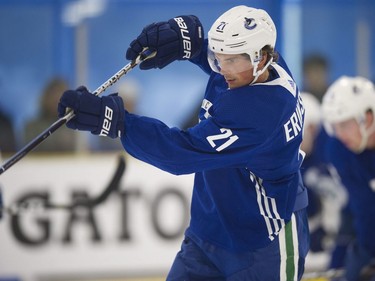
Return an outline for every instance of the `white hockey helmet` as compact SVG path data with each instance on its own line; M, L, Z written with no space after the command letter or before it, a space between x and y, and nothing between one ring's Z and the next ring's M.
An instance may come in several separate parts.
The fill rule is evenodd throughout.
M334 135L333 124L349 120L353 118L359 123L362 136L362 144L360 150L364 149L367 143L368 135L375 130L375 121L371 127L366 129L364 125L366 113L370 109L375 115L375 91L373 83L368 79L361 77L354 77L342 76L329 87L323 98L322 105L323 120L325 128L330 135Z
M268 45L273 48L275 47L277 35L276 28L273 21L267 12L263 10L241 5L232 8L220 16L213 24L208 33L208 37L209 51L222 54L248 54L250 57L251 63L254 68L254 77L257 73L257 66L262 57L262 48ZM212 69L217 72L221 71L211 54L209 54L209 61ZM263 68L265 70L269 64Z

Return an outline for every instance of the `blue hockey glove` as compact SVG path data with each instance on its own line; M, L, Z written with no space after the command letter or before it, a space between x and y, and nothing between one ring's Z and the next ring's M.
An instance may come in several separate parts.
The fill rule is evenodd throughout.
M75 90L69 90L64 92L60 99L58 106L58 115L60 118L64 116L68 108L71 108L74 112L75 116L70 120L66 124L68 128L86 131L90 131L92 134L104 136L108 136L112 138L120 137L124 132L124 116L125 112L122 98L116 94L112 94L107 96L99 97L91 94L83 85Z
M127 60L133 60L147 47L151 51L157 51L156 56L145 61L140 64L140 69L146 69L157 68L161 69L176 60L186 60L196 57L201 51L204 39L203 29L202 25L197 17L192 15L187 16L179 16L164 22L153 23L145 27L139 36L135 40L131 42L130 46L127 51L126 56Z

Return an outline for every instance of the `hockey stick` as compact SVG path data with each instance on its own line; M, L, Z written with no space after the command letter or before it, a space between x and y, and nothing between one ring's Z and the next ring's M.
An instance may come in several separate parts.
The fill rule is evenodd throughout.
M1 166L0 171L0 175L4 173L8 169L20 160L52 134L64 124L74 117L74 112L70 111L64 116L60 118L25 146L8 160ZM131 70L139 64L144 61L155 56L157 51L151 52L146 49L134 60L126 65L122 68L93 92L94 95L99 96L103 92L110 86L117 82L120 78Z
M77 199L71 204L62 204L48 203L43 206L46 209L71 209L77 206L94 207L102 203L107 199L110 194L119 189L121 179L126 169L126 162L124 156L119 156L116 170L106 188L97 196L91 199L83 198ZM0 208L0 220L3 213L4 214L8 214L13 216L18 215L23 212L33 208L33 205L28 204L27 202L23 202L23 203L8 207L4 207ZM37 207L42 207L41 205Z

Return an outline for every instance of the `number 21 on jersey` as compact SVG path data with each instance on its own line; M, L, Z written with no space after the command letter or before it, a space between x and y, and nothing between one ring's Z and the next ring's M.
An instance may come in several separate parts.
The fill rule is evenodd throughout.
M206 138L210 145L218 151L219 152L226 148L232 144L237 140L240 138L236 135L233 135L232 131L230 129L222 128L220 129L221 133L222 134L213 135L209 136ZM218 145L214 142L217 142L221 140L226 140L225 142L216 148L215 147Z

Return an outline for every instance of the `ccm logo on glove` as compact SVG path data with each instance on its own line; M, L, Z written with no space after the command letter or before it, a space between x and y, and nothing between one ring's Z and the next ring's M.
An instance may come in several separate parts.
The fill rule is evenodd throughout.
M189 35L188 37L189 32L188 28L183 18L181 17L176 17L178 18L174 18L180 29L182 39L183 39L184 56L182 58L190 59L191 55L191 39Z
M113 110L107 106L105 108L104 116L104 120L102 125L102 129L99 135L102 136L108 136L109 130L110 132L112 118L113 116Z

